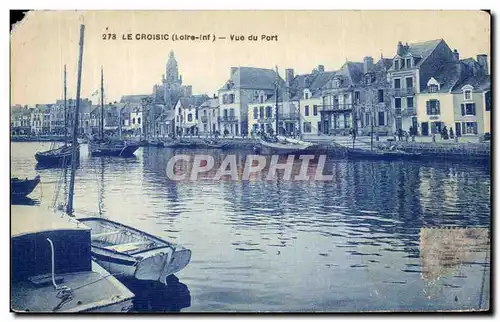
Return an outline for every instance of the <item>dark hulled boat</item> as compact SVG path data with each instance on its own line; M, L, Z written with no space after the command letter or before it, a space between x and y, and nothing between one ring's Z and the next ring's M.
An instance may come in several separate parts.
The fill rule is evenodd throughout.
M53 166L63 166L71 164L72 152L72 145L64 145L58 148L49 150L48 151L38 152L35 154L35 158L40 165ZM79 158L79 146L77 146L77 152L76 157Z
M135 152L139 147L137 143L132 141L114 140L110 138L104 139L95 139L89 140L88 147L89 145L89 151L92 156L111 156L128 157L133 156Z
M33 179L27 179L11 178L11 197L15 197L17 198L21 197L25 197L31 193L36 187L39 184L40 180L40 176L38 175Z

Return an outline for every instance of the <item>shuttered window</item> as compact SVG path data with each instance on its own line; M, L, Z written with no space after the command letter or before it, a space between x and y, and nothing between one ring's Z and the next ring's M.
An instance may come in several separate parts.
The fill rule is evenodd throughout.
M426 103L427 116L428 115L440 115L440 104L439 100L428 100Z

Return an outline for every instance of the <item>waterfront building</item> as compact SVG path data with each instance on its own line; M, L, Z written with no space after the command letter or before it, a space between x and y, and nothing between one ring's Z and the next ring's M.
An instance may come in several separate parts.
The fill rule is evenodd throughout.
M447 131L453 129L454 134L459 136L466 135L475 135L490 132L490 112L491 108L490 79L486 55L478 55L476 60L469 58L460 60L459 54L456 49L454 52L455 60L441 64L431 75L425 86L418 95L417 101L418 105L417 113L420 135L427 136L440 133L446 125Z
M321 94L321 104L319 107L320 121L317 126L320 133L334 135L348 135L354 126L355 121L353 116L354 108L353 102L360 98L355 96L355 92L354 88L362 81L363 75L363 63L353 62L348 61L337 71L331 77L322 87ZM307 112L304 106L304 113ZM356 91L357 95L359 95L359 91ZM313 115L315 111L313 105Z
M199 108L203 102L208 101L209 97L204 94L200 95L194 95L187 97L180 97L176 104L174 109L175 113L174 115L175 129L175 135L198 135L199 112Z
M219 124L221 134L227 133L232 136L248 135L248 114L249 104L262 102L262 104L274 95L275 85L277 79L276 72L271 69L248 67L231 67L229 80L218 90L219 103L220 107L219 112ZM283 87L285 81L278 76L279 86Z
M199 107L199 115L198 130L199 134L204 135L212 135L219 131L219 98L214 95L213 98L209 99L202 103Z
M18 135L26 135L31 133L31 112L30 108L26 105L22 107L15 106L17 107L11 109L11 133Z
M34 108L30 111L31 113L30 121L31 133L36 135L45 134L50 134L50 112L51 104L36 104Z
M428 41L403 45L402 42L398 42L396 54L393 59L393 64L388 72L391 85L391 99L395 117L394 120L394 131L401 129L407 132L410 127L416 128L419 126L417 116L417 110L423 108L418 103L415 97L423 90L427 87L427 83L435 72L444 64L456 62L457 60L455 53L451 50L443 39L437 39Z
M152 104L153 100L152 95L142 94L137 94L133 95L123 95L119 101L127 106L127 110L130 110L129 123L129 130L132 131L132 134L142 136L144 135L143 126L143 111L147 109L148 105Z
M375 65L372 57L368 56L363 58L363 74L358 83L354 85L353 95L352 99L354 120L353 118L354 125L357 135L371 135L372 131L374 135L389 135L393 134L392 126L394 118L391 106L390 88L390 84L387 79L387 71L392 65L392 59L381 58Z

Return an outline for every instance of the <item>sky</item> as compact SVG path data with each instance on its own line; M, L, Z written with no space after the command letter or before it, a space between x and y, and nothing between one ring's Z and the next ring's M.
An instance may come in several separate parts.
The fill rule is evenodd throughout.
M85 23L85 33L81 97L89 98L100 86L100 67L104 68L104 84L107 102L118 101L122 95L152 93L153 85L161 83L169 53L173 49L185 85L192 85L194 94L206 93L211 97L228 80L231 66L247 66L272 68L277 65L283 78L285 68L293 68L296 74L310 73L318 65L324 65L326 71L339 69L345 61L362 61L364 56L393 58L398 41L411 43L442 38L453 49L458 49L461 58L474 57L478 54L487 54L490 59L490 19L487 13L476 11L354 11L41 11L31 12L11 31L11 104L49 104L63 97L63 67L67 65L68 98L76 96L79 31L79 24ZM206 41L172 41L173 35L197 35L208 34L228 38ZM169 40L123 40L121 36L129 34L169 34ZM256 35L259 41L230 41L230 35L242 36ZM260 41L262 35L277 36L277 41ZM117 39L103 40L103 33L116 34ZM95 95L92 100L97 103Z

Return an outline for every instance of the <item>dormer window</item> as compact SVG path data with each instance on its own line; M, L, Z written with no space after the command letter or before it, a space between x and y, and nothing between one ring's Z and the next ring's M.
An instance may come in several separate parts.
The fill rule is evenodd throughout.
M304 99L308 99L310 98L310 94L311 94L309 90L307 89L304 90L304 96L303 94Z
M333 84L332 84L334 88L339 88L341 85L341 80L338 78L337 78L333 80Z
M395 70L399 70L399 60L394 60L394 68Z
M469 89L465 90L464 91L464 100L471 100L472 98L472 91Z
M430 84L432 85L429 85L429 92L433 93L438 92L439 88L438 85L434 84Z
M410 58L406 58L406 68L411 68L412 66L412 59Z

